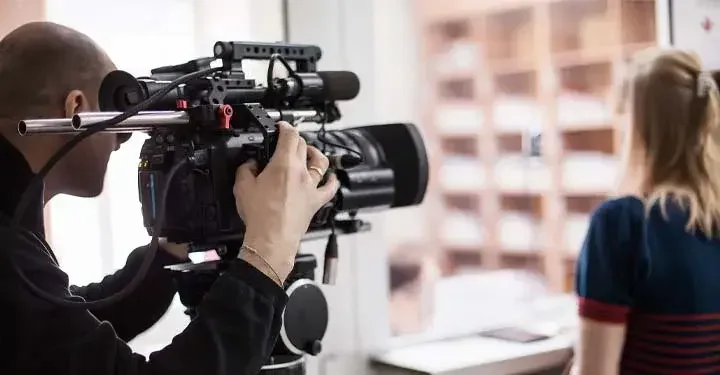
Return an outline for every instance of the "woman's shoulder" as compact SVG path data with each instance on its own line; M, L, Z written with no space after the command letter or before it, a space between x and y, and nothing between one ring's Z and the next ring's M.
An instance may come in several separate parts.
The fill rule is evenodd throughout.
M644 210L644 203L642 199L635 196L627 195L608 199L599 204L592 214L593 218L611 219L628 218L635 218L642 217Z

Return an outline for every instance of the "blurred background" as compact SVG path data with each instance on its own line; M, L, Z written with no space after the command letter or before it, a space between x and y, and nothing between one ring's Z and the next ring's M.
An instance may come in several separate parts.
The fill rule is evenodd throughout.
M370 216L375 231L340 240L340 276L336 286L325 288L331 307L331 321L322 356L311 360L311 373L362 374L372 371L417 371L412 373L445 373L444 368L474 367L473 361L492 363L549 352L552 357L534 359L512 370L498 367L470 372L479 374L532 373L558 364L568 355L571 341L567 338L525 352L500 345L420 347L426 343L466 336L488 327L520 322L559 336L573 325L574 303L571 297L575 258L585 234L590 211L614 189L620 133L615 120L615 88L628 58L635 52L664 40L656 21L668 2L649 0L235 0L0 0L0 37L28 20L50 20L78 29L96 40L113 58L118 68L140 76L151 69L209 55L217 40L282 41L319 45L325 51L318 68L355 70L363 87L357 100L341 104L344 116L341 126L404 121L420 125L431 160L431 182L422 206ZM59 196L48 205L47 220L51 241L73 283L82 284L97 280L123 265L128 252L150 240L143 227L137 195L136 164L143 135L135 135L112 158L104 194L95 200ZM178 302L161 322L130 345L145 354L162 347L188 323ZM264 65L248 69L251 78L264 78ZM302 251L321 253L325 243L304 245ZM368 367L367 356L375 358L376 364ZM447 363L427 362L445 357Z

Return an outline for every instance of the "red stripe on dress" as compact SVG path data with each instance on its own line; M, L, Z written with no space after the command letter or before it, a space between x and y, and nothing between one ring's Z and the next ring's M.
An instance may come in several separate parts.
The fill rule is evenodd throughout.
M720 360L720 355L716 352L709 352L707 356L694 358L690 357L681 358L675 357L671 357L639 350L625 350L625 358L633 360L639 360L646 363L651 363L655 365L684 366L692 366L705 367L706 365L717 364Z
M581 297L578 297L578 312L581 317L605 323L623 324L627 322L628 315L630 310L629 307L604 303L599 301Z
M660 333L651 333L644 331L638 331L631 329L629 329L627 334L628 338L650 341L675 343L696 344L711 343L720 341L720 335L685 336L681 335L666 334Z
M634 327L637 330L646 330L665 331L669 333L705 333L715 331L720 331L720 324L699 324L695 321L689 319L686 323L693 323L696 325L677 325L648 321L631 317L627 325Z
M623 358L621 365L621 374L628 370L632 370L646 372L655 375L691 375L714 374L720 371L720 366L700 366L692 368L682 369L669 369L660 365L655 365L643 363L630 358Z
M716 353L720 352L720 345L716 345L692 347L669 346L661 344L638 340L630 339L625 343L625 350L629 353L633 353L638 350L647 350L668 355L672 354L677 355L699 355L709 353Z
M694 322L702 320L720 320L720 313L689 314L659 314L637 313L638 317L642 319L655 321L662 322L685 322L692 321Z

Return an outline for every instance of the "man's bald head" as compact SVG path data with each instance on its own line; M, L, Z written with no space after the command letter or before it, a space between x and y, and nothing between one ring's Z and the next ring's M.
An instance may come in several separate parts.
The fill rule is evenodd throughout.
M89 105L96 106L97 94L102 78L115 67L104 51L88 36L70 28L50 22L32 22L17 28L0 41L0 118L4 118L61 116L66 97L73 89L84 92Z
M97 96L102 80L114 67L107 55L87 36L70 28L49 22L36 22L21 26L0 41L0 135L6 138L22 153L30 168L37 173L53 155L73 138L74 134L48 134L35 137L22 137L17 134L17 121L24 118L50 118L69 117L77 113L99 111ZM117 147L119 138L114 134L95 134L79 144L57 163L45 178L46 199L60 193L83 197L94 197L101 193L110 155Z

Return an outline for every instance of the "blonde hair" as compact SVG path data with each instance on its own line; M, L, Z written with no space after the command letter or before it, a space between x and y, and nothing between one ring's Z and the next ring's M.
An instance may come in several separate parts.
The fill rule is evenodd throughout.
M642 164L639 185L648 210L659 202L663 215L667 218L666 205L671 200L689 213L687 231L700 229L708 236L718 234L720 219L720 99L716 84L703 73L700 59L694 54L676 49L660 49L654 48L637 53L631 64L625 92L631 116L631 126L627 134L626 163Z

